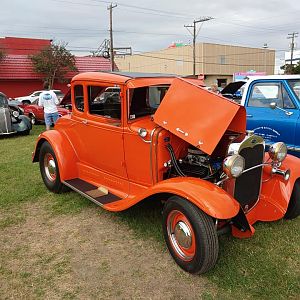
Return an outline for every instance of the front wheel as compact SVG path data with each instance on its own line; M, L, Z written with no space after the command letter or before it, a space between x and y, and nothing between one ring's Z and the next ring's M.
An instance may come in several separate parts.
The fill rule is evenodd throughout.
M219 247L217 233L212 218L199 209L192 203L178 196L173 196L166 202L163 212L163 231L165 240L168 248L172 256L176 262L181 268L190 273L197 274L205 273L214 267L218 257Z
M64 186L60 180L60 176L59 171L57 160L54 152L51 146L48 142L44 142L42 145L40 150L39 161L40 170L42 178L47 188L51 191L55 193L60 193L64 190Z
M298 179L295 183L288 207L284 217L286 219L293 219L299 216L300 214L300 179Z

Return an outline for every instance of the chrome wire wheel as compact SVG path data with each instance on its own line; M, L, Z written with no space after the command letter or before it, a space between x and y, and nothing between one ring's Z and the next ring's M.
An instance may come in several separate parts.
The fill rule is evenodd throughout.
M46 153L44 157L44 166L45 174L48 180L52 182L55 182L57 175L57 170L55 160L51 153Z
M177 210L172 210L169 214L167 220L167 231L169 240L172 247L176 255L181 259L185 261L191 261L194 257L196 252L196 248L195 235L192 227L189 221L185 215L181 212Z

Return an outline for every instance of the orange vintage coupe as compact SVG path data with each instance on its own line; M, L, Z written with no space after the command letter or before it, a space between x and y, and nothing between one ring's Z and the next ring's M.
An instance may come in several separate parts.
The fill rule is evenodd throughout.
M127 209L143 200L160 201L164 204L162 219L164 237L168 248L176 263L188 273L203 273L209 270L216 264L219 250L218 235L229 228L235 237L251 237L255 231L253 224L258 221L274 221L282 218L291 219L300 215L300 160L287 154L287 149L284 143L273 144L266 153L263 138L246 131L246 115L243 107L203 88L197 80L158 74L116 73L91 72L79 74L73 78L71 85L72 114L60 118L53 130L42 133L38 138L33 156L33 162L39 162L41 175L46 186L52 192L59 193L69 187L108 211L121 211Z

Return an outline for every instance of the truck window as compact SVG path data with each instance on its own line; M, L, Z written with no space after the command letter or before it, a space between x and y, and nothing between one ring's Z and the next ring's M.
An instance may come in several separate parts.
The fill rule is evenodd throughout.
M288 83L289 85L293 91L296 97L300 100L300 79L297 79L293 80L288 80Z
M121 91L120 87L94 86L88 86L88 93L89 113L95 115L103 116L103 117L116 119L121 120L121 106L120 91Z
M269 107L271 102L275 102L279 108L295 108L293 101L290 98L286 90L282 84L272 82L274 83L257 83L252 86L251 93L248 102L248 107Z

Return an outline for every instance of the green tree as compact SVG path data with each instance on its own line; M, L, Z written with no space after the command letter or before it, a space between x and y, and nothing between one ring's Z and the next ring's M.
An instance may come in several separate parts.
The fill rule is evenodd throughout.
M293 65L287 64L283 66L281 66L281 69L284 70L285 75L286 74L300 74L300 62L299 62L295 65Z
M36 72L44 75L45 76L44 80L48 82L52 89L55 79L61 82L65 82L65 75L70 71L77 71L75 64L75 57L66 48L66 44L64 43L60 44L56 44L52 43L51 45L45 48L38 53L31 56L32 63Z

